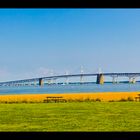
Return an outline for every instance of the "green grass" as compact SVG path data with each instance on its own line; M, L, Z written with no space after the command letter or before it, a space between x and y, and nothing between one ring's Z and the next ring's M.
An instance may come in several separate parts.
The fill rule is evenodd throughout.
M56 131L110 131L140 131L140 102L72 102L70 103L33 103L28 104L24 103L16 104L0 104L0 131Z

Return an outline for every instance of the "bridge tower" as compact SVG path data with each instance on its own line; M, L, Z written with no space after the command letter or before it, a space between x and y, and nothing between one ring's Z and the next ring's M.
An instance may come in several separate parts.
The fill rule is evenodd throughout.
M39 86L43 86L43 79L41 78L39 78Z
M98 72L97 77L96 84L104 84L104 75L102 73L100 67L99 70L99 74Z

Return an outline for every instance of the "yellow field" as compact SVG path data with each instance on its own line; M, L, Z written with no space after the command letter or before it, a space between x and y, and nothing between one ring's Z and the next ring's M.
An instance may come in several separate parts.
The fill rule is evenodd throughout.
M0 100L1 104L3 102L43 102L46 98L47 97L61 97L67 101L70 100L78 100L82 101L87 99L91 100L93 99L97 100L95 99L100 99L102 101L110 101L112 100L117 101L123 99L128 99L128 97L131 97L133 99L138 96L139 93L140 95L140 92L106 92L102 93L74 93L52 94L30 94L14 95L0 95Z

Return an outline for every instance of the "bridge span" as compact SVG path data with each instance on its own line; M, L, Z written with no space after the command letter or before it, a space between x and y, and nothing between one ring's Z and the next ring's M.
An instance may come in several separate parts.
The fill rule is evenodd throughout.
M80 77L80 82L82 83L83 81L83 77L94 76L96 76L97 77L96 84L104 84L105 78L103 77L108 76L112 77L112 81L113 83L117 83L118 82L117 79L119 77L128 77L129 79L129 83L134 83L136 82L136 78L139 77L140 77L140 73L87 73L89 74L85 73L81 73L83 74L70 74L60 75L52 76L42 77L36 78L26 79L20 80L10 81L4 82L0 82L0 86L14 86L18 85L20 86L25 85L29 85L34 82L34 85L39 84L39 86L43 86L44 82L44 80L46 80L50 83L48 84L54 83L51 81L62 78L66 78L66 82L68 85L68 78L73 77Z

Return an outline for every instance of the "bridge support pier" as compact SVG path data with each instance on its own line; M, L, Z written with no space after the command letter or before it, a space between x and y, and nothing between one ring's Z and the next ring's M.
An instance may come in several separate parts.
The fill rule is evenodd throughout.
M29 86L31 86L31 82L29 80L28 85Z
M65 83L68 84L69 84L69 80L67 76L66 79Z
M132 83L136 83L136 78L133 78L132 81Z
M129 77L129 83L134 83L132 84L136 83L136 77Z
M118 83L117 78L119 77L117 76L112 76L112 83L115 84L113 83Z
M48 79L48 83L49 85L54 83L54 80L52 79Z
M48 85L54 84L54 80L52 79L48 79L47 83L50 84Z
M34 84L35 87L37 84L35 79Z
M51 80L50 79L47 81L49 85L51 84Z
M43 86L43 79L41 78L39 78L39 86Z
M53 81L53 84L57 84L57 80L55 78Z
M104 84L104 75L102 74L97 74L97 79L96 84Z
M83 82L83 76L80 76L80 84L84 83Z
M51 84L55 83L54 82L54 79L51 79Z

